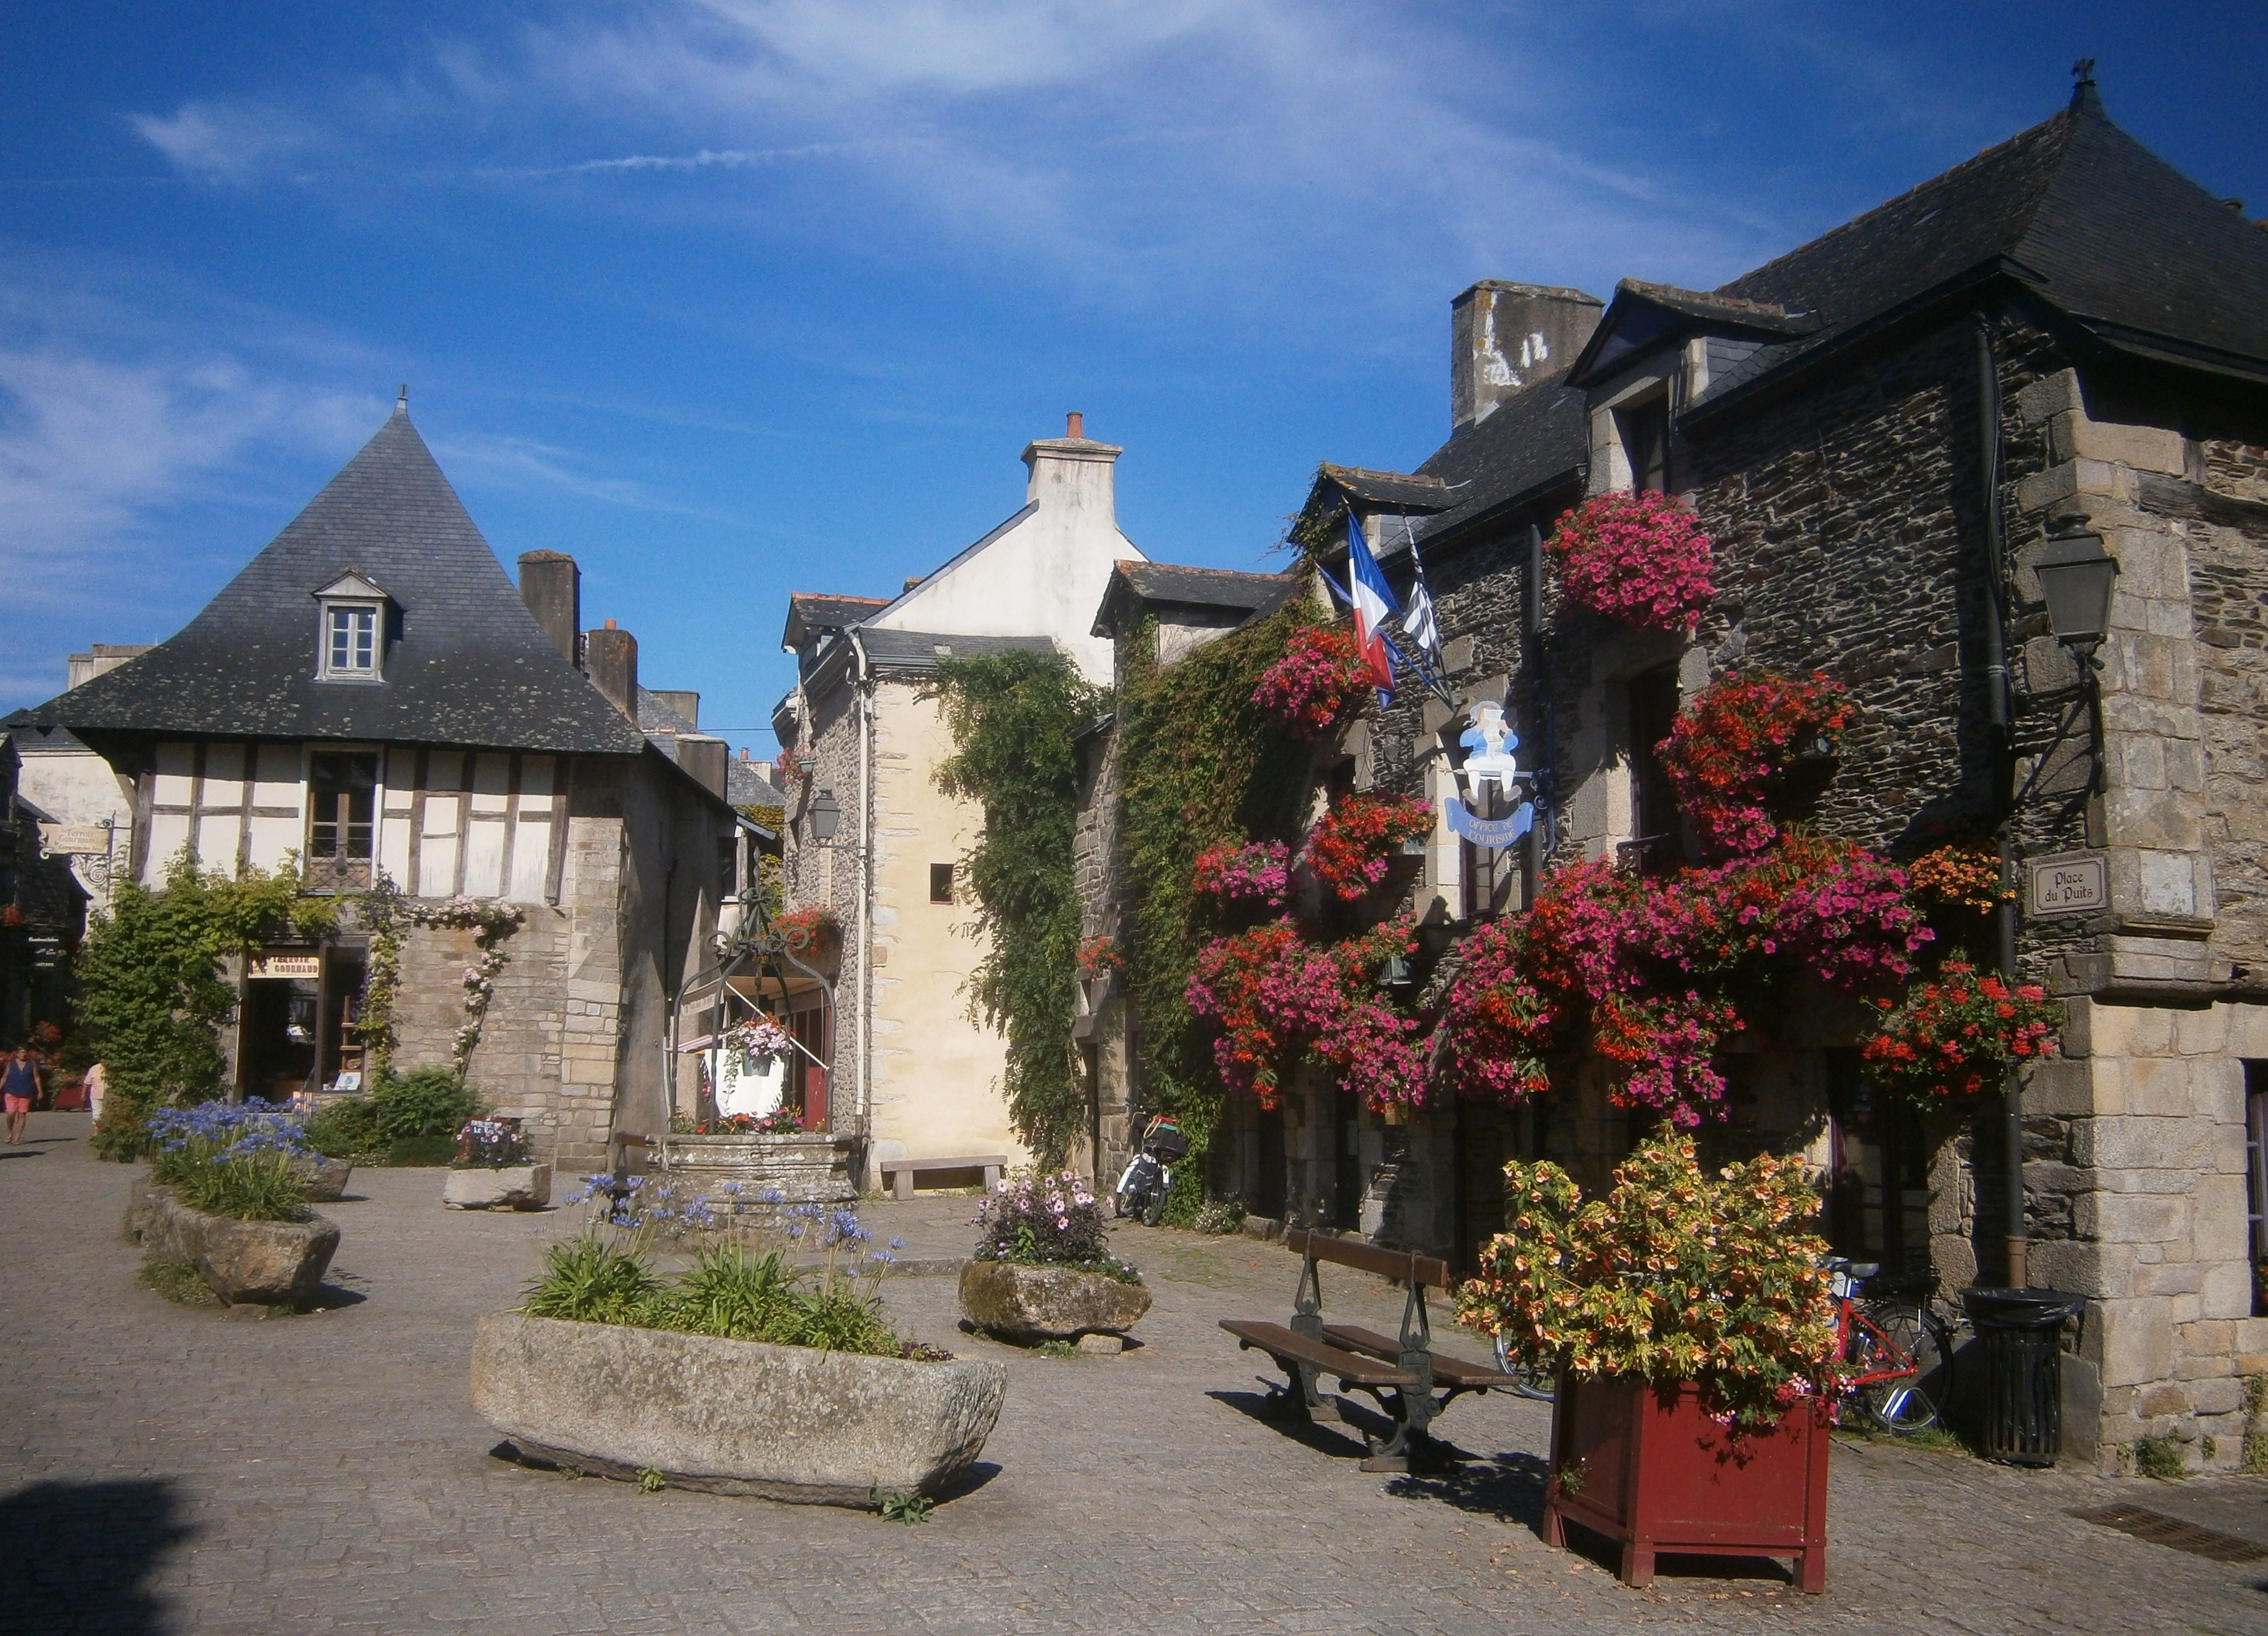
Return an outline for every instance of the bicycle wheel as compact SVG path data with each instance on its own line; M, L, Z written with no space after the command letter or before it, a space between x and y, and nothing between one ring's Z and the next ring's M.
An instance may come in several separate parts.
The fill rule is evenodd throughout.
M1498 1371L1513 1377L1511 1389L1516 1396L1543 1402L1554 1401L1555 1382L1551 1375L1537 1371L1517 1358L1512 1352L1502 1332L1494 1337L1494 1350Z
M1937 1423L1940 1412L1936 1396L1945 1390L1946 1356L1937 1325L1915 1306L1899 1305L1874 1308L1867 1314L1891 1344L1918 1366L1914 1374L1862 1385L1856 1396L1871 1419L1885 1431L1896 1434L1911 1433ZM1889 1361L1885 1359L1876 1359L1875 1367Z

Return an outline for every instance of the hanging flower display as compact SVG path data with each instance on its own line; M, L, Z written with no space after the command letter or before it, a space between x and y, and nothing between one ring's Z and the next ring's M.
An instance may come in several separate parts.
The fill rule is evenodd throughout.
M1759 851L1777 839L1780 830L1765 808L1772 784L1801 753L1830 753L1856 713L1842 687L1819 673L1802 680L1761 671L1726 673L1685 704L1657 751L1688 824L1703 845L1714 852L1739 855Z
M793 1040L788 1030L769 1017L761 1015L725 1032L721 1041L745 1063L765 1061L792 1052Z
M1305 627L1292 635L1283 656L1263 670L1251 696L1253 702L1270 712L1293 737L1312 741L1326 733L1359 698L1369 680L1352 630L1343 624L1322 624Z
M1425 1030L1419 1021L1395 1010L1377 984L1386 962L1415 947L1413 926L1405 917L1336 943L1311 943L1290 918L1279 918L1212 941L1202 951L1186 992L1194 1013L1217 1021L1222 1029L1213 1046L1215 1063L1230 1088L1252 1090L1264 1109L1279 1105L1281 1075L1301 1051L1337 1072L1340 1081L1375 1107L1420 1105L1426 1097Z
M1902 1003L1881 1001L1885 1014L1881 1029L1862 1049L1875 1082L1923 1104L1945 1098L1973 1096L1996 1087L2009 1065L2055 1055L2055 1032L2062 1024L2064 1007L2036 985L2007 984L1962 962L1948 961L1933 980L1916 984Z
M1550 1087L1546 1061L1557 1014L1550 1000L1537 988L1524 967L1525 933L1513 924L1489 921L1475 930L1460 947L1461 968L1448 991L1442 1029L1445 1067L1460 1091L1476 1099L1515 1104L1542 1094Z
M1906 870L1916 892L1929 905L1944 912L1973 916L1989 914L2014 896L2014 890L2004 882L1999 857L1981 847L1956 843L1940 847L1914 859Z
M1122 970L1125 962L1115 940L1108 935L1097 935L1082 940L1078 948L1075 960L1078 975L1082 980L1094 981Z
M1429 805L1409 798L1355 793L1332 806L1308 836L1305 857L1313 874L1344 901L1357 901L1385 878L1391 853L1403 841L1429 833L1434 828L1435 814Z
M789 953L804 954L834 941L839 935L839 921L834 910L827 905L815 904L782 913L775 917L773 924Z
M1279 910L1286 900L1289 886L1290 850L1284 843L1270 841L1237 846L1221 844L1205 848L1195 860L1192 880L1194 889L1226 905L1256 903Z
M1712 597L1712 547L1691 512L1668 495L1650 491L1635 494L1612 493L1594 496L1563 516L1545 545L1557 561L1560 581L1569 597L1585 609L1640 629L1690 633Z

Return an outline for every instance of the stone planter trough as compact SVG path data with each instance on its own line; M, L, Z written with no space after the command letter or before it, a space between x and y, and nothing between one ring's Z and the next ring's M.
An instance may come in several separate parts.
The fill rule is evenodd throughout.
M994 1425L1005 1391L1005 1367L990 1360L912 1361L608 1324L562 1322L499 1312L482 1318L475 1337L472 1404L526 1457L623 1478L656 1470L670 1485L796 1502L873 1507L892 1493L940 1494L969 1472Z
M137 1181L126 1215L127 1231L151 1254L194 1265L217 1295L228 1303L303 1307L311 1301L339 1243L340 1231L334 1222L316 1213L298 1222L248 1221L206 1213L179 1203L172 1189Z
M299 1175L310 1202L335 1202L342 1197L353 1168L348 1161L322 1157L296 1161L292 1168Z
M530 1210L543 1208L549 1203L553 1168L549 1164L527 1164L516 1166L452 1168L446 1173L443 1198L446 1207L464 1210L499 1208Z
M963 1312L976 1327L1000 1339L1027 1345L1051 1339L1070 1341L1089 1334L1122 1335L1148 1311L1152 1299L1147 1288L1067 1266L1031 1264L972 1259L962 1269L959 1290Z
M772 1208L759 1202L765 1192L777 1190L784 1205L851 1203L858 1197L850 1163L856 1139L852 1135L814 1131L773 1134L691 1136L672 1134L660 1139L660 1168L707 1198L718 1213L762 1213Z

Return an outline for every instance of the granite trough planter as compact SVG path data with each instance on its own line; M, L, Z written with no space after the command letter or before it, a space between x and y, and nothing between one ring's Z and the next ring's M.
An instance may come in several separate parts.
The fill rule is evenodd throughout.
M293 1168L301 1179L310 1202L335 1202L342 1197L353 1168L348 1161L322 1157L294 1161Z
M660 1168L710 1201L711 1208L719 1213L764 1213L777 1207L762 1203L764 1194L778 1192L780 1206L807 1203L845 1204L855 1202L859 1192L851 1165L857 1138L847 1132L804 1131L772 1134L670 1135L659 1139Z
M958 1292L964 1314L979 1330L1010 1343L1029 1345L1049 1340L1074 1340L1092 1333L1121 1336L1146 1313L1152 1300L1147 1288L1072 1267L971 1259L963 1266Z
M452 1168L446 1174L443 1198L446 1207L462 1210L498 1209L528 1210L541 1209L549 1203L553 1168L549 1164L526 1164L514 1166Z
M891 1494L941 1494L969 1472L994 1426L1005 1391L1005 1367L990 1360L916 1361L609 1324L563 1322L499 1312L480 1320L472 1358L471 1403L525 1457L620 1478L658 1470L669 1485L795 1502L873 1507Z
M172 1189L138 1182L128 1205L127 1231L152 1255L193 1265L217 1296L229 1304L306 1307L313 1299L341 1240L336 1224L316 1213L301 1221L252 1221L207 1213L180 1204Z

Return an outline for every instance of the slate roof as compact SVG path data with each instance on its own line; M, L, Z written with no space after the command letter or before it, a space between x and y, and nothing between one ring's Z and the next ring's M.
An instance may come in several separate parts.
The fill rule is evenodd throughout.
M166 733L458 745L573 754L641 754L647 741L546 637L403 410L398 409L356 456L184 629L151 651L26 713L34 721L57 722L91 741L106 735ZM379 682L316 682L318 608L313 593L351 570L383 586L400 608Z
M1338 466L1325 462L1319 468L1319 476L1338 486L1352 497L1409 514L1432 514L1448 509L1454 500L1439 478Z
M2091 85L2083 85L2069 107L2042 123L1723 286L1719 293L1815 313L1822 327L1813 337L1766 349L1705 394L1703 402L1963 278L2002 269L2108 341L2148 353L2268 376L2268 236L2110 122Z
M1296 592L1298 581L1292 574L1268 574L1175 565L1134 559L1120 559L1115 565L1091 632L1106 637L1116 636L1120 621L1136 601L1150 605L1224 610L1241 620L1272 613Z
M726 799L734 807L784 807L784 794L769 780L766 763L734 757L727 762Z
M1721 335L1771 339L1806 335L1820 328L1817 317L1808 313L1791 313L1778 305L1625 278L1566 375L1572 384L1587 386L1627 358L1665 338L1699 331Z
M814 637L856 624L888 605L890 599L824 593L796 593L790 595L788 620L783 634L783 648L799 650Z
M860 641L876 671L903 672L933 669L940 659L966 658L1011 651L1048 653L1057 652L1054 642L1047 637L1003 637L920 632L870 629L861 630Z
M1461 430L1418 468L1421 474L1442 479L1455 499L1450 509L1414 527L1415 537L1421 542L1448 538L1505 507L1565 483L1580 480L1587 469L1589 435L1586 395L1562 379L1531 386L1499 405L1489 416ZM1389 536L1380 554L1383 562L1407 554Z

